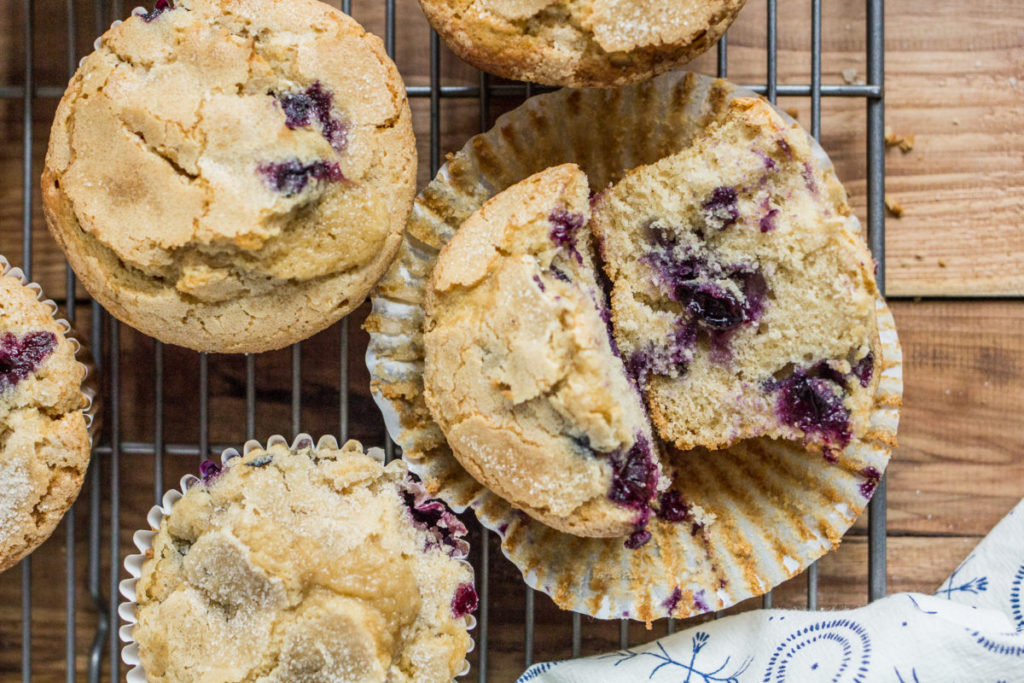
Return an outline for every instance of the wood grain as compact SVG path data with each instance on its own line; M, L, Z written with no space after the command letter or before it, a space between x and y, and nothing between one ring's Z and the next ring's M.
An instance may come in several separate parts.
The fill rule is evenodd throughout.
M887 2L886 120L896 133L915 135L913 151L887 151L887 192L904 206L904 216L887 223L888 292L906 297L1024 295L1024 90L1024 4L980 0L967 13L960 2L936 0L924 14L913 0ZM889 471L888 590L933 591L978 540L1024 495L1024 435L1019 428L1024 402L1024 301L905 301L893 303L904 351L906 384L899 447ZM63 680L65 525L33 557L33 681ZM491 680L510 680L523 669L523 587L516 571L502 556L491 539ZM336 326L303 344L302 427L314 433L339 432L339 331ZM827 99L822 104L822 138L861 218L865 218L865 105L860 99ZM22 215L22 102L0 99L0 251L20 262ZM122 326L121 438L127 442L153 440L154 344ZM864 77L864 3L828 2L824 7L822 68L826 84ZM197 457L166 456L163 486L154 484L154 456L123 454L120 468L122 503L119 537L123 556L156 493L196 467ZM199 435L197 355L169 347L164 351L166 408L163 415L167 443L195 445ZM236 445L245 439L244 361L216 355L210 359L210 441ZM840 608L864 604L867 544L861 519L840 549L820 562L820 606ZM257 357L257 436L291 432L291 354L286 350ZM369 444L382 443L383 430L362 359L367 337L359 329L365 306L349 320L350 434ZM750 0L729 34L729 76L740 83L764 82L765 0ZM67 79L66 16L63 0L36 0L37 85L58 87ZM791 84L809 83L810 0L786 0L779 13L779 80ZM397 0L396 60L409 85L429 84L428 28L414 0ZM77 667L83 673L98 614L86 590L89 487L75 519ZM0 575L0 680L14 679L20 668L20 572L16 569ZM24 2L0 0L0 87L20 84L25 65L21 30ZM64 296L64 261L43 226L36 188L32 213L34 273L52 297ZM571 617L537 594L535 659L568 657ZM440 103L440 155L457 149L481 127L478 101L445 99ZM96 457L102 478L101 577L105 595L109 589L109 456ZM35 99L32 178L40 171L55 100ZM583 619L583 652L590 655L618 645L618 624ZM430 179L429 100L412 101L420 158L419 185ZM82 55L111 14L95 15L92 3L76 0L77 53ZM444 84L476 85L480 76L441 46ZM355 0L352 13L371 30L383 34L384 2ZM776 605L800 608L806 599L802 575L776 590ZM809 125L809 101L790 97L779 102ZM488 123L521 100L495 99L484 117ZM635 643L665 633L663 623L650 632L635 624L629 635ZM711 53L695 61L694 69L713 74L716 60Z
M962 3L946 0L930 4L927 14L913 0L887 2L886 33L886 115L894 133L915 135L915 148L907 154L893 148L886 153L887 193L905 209L901 219L889 218L887 225L888 293L903 296L983 296L1024 295L1024 134L1024 4L981 0L964 13ZM833 98L822 103L822 143L834 160L860 218L865 219L866 173L865 105L861 99ZM864 3L826 3L822 28L822 81L838 85L848 78L862 81L865 70ZM0 251L16 250L21 240L21 107L19 101L0 101ZM750 0L729 33L729 78L742 83L763 83L765 78L765 0ZM810 79L810 0L793 0L779 4L778 82L805 85ZM429 29L414 0L397 0L396 61L409 85L429 84ZM36 41L48 49L35 65L38 84L57 88L67 80L64 12L61 0L39 0L36 17L58 17L57 21L38 21ZM445 99L441 106L441 154L457 150L480 127L477 101ZM4 30L0 32L0 84L20 84L24 67L21 32ZM39 249L33 263L47 290L63 291L62 260L52 249ZM420 157L420 185L429 180L429 101L413 102ZM34 129L35 175L39 172L55 101L37 98ZM444 84L477 85L479 75L442 47L442 73ZM373 0L355 0L352 13L371 30L383 34L383 3ZM89 45L96 20L91 3L78 1L78 52ZM22 2L0 0L3 27L21 26ZM780 106L795 110L803 124L809 125L810 111L807 98L782 98ZM38 244L49 245L36 196L32 220ZM716 57L710 53L693 62L692 69L714 74ZM519 100L493 101L489 121Z

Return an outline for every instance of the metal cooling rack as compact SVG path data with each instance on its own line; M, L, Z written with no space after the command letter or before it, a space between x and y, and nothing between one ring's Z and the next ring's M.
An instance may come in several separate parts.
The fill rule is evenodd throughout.
M167 440L165 417L168 405L190 397L165 395L168 382L183 369L167 367L170 350L155 342L152 351L151 393L129 394L130 400L151 400L144 410L153 417L144 440L128 439L122 420L126 378L132 380L133 367L123 368L122 327L93 301L72 298L63 302L69 320L86 325L102 383L103 427L94 444L94 456L82 494L47 546L62 544L64 576L34 575L31 556L7 574L21 573L20 632L0 632L0 646L13 650L20 645L21 680L112 680L124 674L117 631L118 582L123 578L122 561L129 552L124 534L142 525L146 510L129 510L137 526L122 525L122 477L126 465L151 467L153 503L165 492L165 456L187 456L187 469L195 469L199 455L216 456L226 446L269 435L257 431L257 359L251 355L244 358L244 381L233 390L245 407L245 429L235 443L211 444L210 366L229 359L189 353L188 360L197 367L195 416L198 423L198 438L177 442ZM799 85L778 84L777 0L767 0L765 23L767 49L765 83L745 86L775 102L778 96L809 98L811 134L819 138L822 97L863 98L867 111L867 220L869 244L878 264L878 286L885 293L884 219L883 0L866 0L866 84L824 85L821 81L821 0L812 0L810 23L811 83ZM39 83L34 72L36 26L34 0L23 0L24 23L0 26L13 39L20 28L25 61L22 83L0 85L0 99L22 104L22 243L1 245L7 256L32 277L34 196L38 196L34 121L37 102L58 99L64 92L60 83ZM408 87L409 98L429 100L429 165L431 177L441 164L441 99L478 100L480 131L489 127L492 98L524 98L536 92L532 85L497 83L481 72L477 85L443 85L441 74L441 43L432 31L429 40L430 85ZM349 320L342 320L332 331L331 354L316 353L317 364L332 364L337 383L337 436L348 438L353 396L349 390L349 358L361 358L365 349L362 337L350 344ZM867 588L870 601L886 595L886 486L883 478L869 506ZM121 0L93 0L92 5L63 0L68 27L65 44L67 77L73 74L84 48L78 35L84 30L75 13L91 14L93 35L99 35L114 18L126 16ZM477 542L473 554L481 598L471 678L487 681L490 613L489 587L492 562L488 543ZM45 619L56 621L51 611L33 610L33 581L64 587L63 672L58 671L60 638L49 633L42 645L33 638L33 628ZM303 426L303 344L290 348L290 376L278 382L287 386L291 433L298 433ZM534 591L524 587L522 662L529 665L534 659ZM395 0L384 0L385 47L391 56L395 54ZM582 652L581 617L575 613L564 635L574 657ZM817 608L817 566L811 566L807 573L807 607ZM727 41L724 37L717 46L717 76L726 77L728 70ZM373 415L375 434L385 440L388 458L395 457L397 449L384 435L379 416ZM4 624L17 623L16 604L0 605L0 612L9 611ZM620 645L628 645L628 622L620 623ZM66 291L75 292L75 275L67 268ZM764 606L772 605L771 592L763 597ZM351 0L342 0L342 9L349 13ZM39 659L47 658L46 671L40 671ZM667 630L672 632L677 624L668 619ZM125 327L125 335L141 336Z

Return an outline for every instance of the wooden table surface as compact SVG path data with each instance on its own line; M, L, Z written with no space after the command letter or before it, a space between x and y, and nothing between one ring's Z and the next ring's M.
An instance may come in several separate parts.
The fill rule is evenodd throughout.
M903 213L886 221L886 278L904 352L905 391L899 444L888 474L888 590L932 592L979 540L1024 494L1024 104L1024 2L934 0L925 11L915 0L890 0L886 9L886 121L896 135L913 136L912 150L888 149L886 193ZM33 557L33 680L63 680L65 530L63 526ZM522 670L524 593L516 572L491 541L490 679L508 681ZM865 219L865 106L862 99L824 100L821 135L858 212ZM22 100L0 100L0 252L22 264ZM313 433L338 431L338 328L317 336L303 347L302 429ZM121 433L126 441L153 441L153 342L121 327ZM824 3L822 70L826 84L859 80L866 70L863 3L831 0ZM838 550L820 561L820 606L856 606L866 603L867 538L861 519ZM170 347L165 352L166 435L169 443L197 442L197 355ZM210 362L211 442L239 444L244 438L245 365L241 358L215 357ZM57 0L35 2L35 80L40 87L62 87L68 75L66 4ZM257 435L291 432L290 354L285 350L257 358ZM763 83L765 68L765 1L751 0L729 33L729 78L742 83ZM810 0L779 2L779 78L782 83L809 83ZM365 306L350 319L351 435L371 444L382 442L383 432L362 362L366 336L358 328L367 311ZM124 553L154 499L153 456L123 455L121 465L121 548ZM413 0L398 0L397 62L409 85L428 84L428 28ZM86 592L89 487L85 488L75 523L77 668L83 671L97 613ZM0 680L13 680L20 669L20 571L13 569L0 576ZM0 0L0 87L21 85L25 71L24 2ZM33 275L54 299L64 296L64 260L44 228L36 185L33 189ZM541 594L536 597L536 660L568 656L570 619ZM441 107L441 151L455 151L480 127L477 101L445 99ZM34 179L38 175L56 100L38 96L33 102ZM618 645L618 624L584 619L583 650L591 654ZM111 15L97 18L91 3L74 0L78 57ZM429 102L412 102L420 153L420 186L429 176ZM478 84L477 72L443 51L442 74L445 84ZM374 32L383 35L384 2L354 1L352 14ZM100 457L104 569L109 564L109 461ZM775 605L803 607L805 579L800 575L775 591ZM164 481L169 485L196 466L195 458L167 456ZM796 98L779 102L809 122L809 101ZM634 625L630 636L635 642L665 633L663 623L650 633ZM704 55L692 69L714 74L714 55ZM493 101L489 120L518 101Z

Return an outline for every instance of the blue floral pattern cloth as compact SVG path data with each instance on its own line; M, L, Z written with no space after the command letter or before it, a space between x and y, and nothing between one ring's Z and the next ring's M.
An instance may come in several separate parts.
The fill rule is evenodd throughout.
M877 681L912 683L966 681L984 683L1024 683L1024 500L999 523L933 595L898 593L858 609L826 612L759 610L731 616L670 635L645 645L593 657L533 665L516 683L582 683L647 681L673 683L867 683Z

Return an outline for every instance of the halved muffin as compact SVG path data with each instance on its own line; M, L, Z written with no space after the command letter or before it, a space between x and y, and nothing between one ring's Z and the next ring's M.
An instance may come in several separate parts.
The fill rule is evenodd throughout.
M798 440L829 455L865 433L877 383L878 335L874 304L878 296L870 253L858 235L853 234L845 192L832 171L814 156L808 136L795 124L789 124L761 98L740 98L688 148L652 164L635 169L595 199L591 227L599 242L607 274L613 283L611 309L616 339L632 375L645 396L660 435L681 449L726 447L743 439L763 436Z
M495 196L467 220L438 257L426 297L424 396L458 460L479 482L546 525L581 536L621 536L632 533L629 543L642 544L652 501L667 482L661 472L649 423L639 395L629 380L611 334L608 313L586 226L590 211L587 177L573 164L546 169Z

